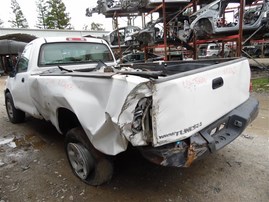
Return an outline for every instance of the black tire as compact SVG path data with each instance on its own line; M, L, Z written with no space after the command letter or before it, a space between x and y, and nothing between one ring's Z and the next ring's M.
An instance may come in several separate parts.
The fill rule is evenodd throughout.
M113 165L111 161L107 157L107 156L96 150L92 145L84 131L81 127L77 127L72 129L67 132L65 139L65 149L68 160L74 174L80 179L87 184L95 186L103 184L109 182L112 177L113 173ZM82 165L81 171L77 168ZM73 152L77 152L74 156Z
M10 121L11 122L15 124L15 123L19 123L24 122L25 118L25 112L24 112L20 110L15 108L14 104L13 99L10 93L6 93L5 96L5 102L7 114Z

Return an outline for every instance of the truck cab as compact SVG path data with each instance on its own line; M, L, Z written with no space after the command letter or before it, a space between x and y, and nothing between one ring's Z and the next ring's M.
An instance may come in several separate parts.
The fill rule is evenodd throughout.
M7 82L7 91L9 91L13 97L15 107L37 118L42 118L40 114L33 104L28 85L32 75L39 74L42 72L63 67L70 71L75 68L76 69L94 68L101 63L108 65L116 64L114 56L111 51L111 50L104 40L93 38L51 37L53 38L39 38L27 44L14 70L11 74Z

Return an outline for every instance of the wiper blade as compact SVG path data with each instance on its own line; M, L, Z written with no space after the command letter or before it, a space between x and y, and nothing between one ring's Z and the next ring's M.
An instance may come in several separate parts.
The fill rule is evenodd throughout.
M73 72L73 70L70 70L62 67L58 65L58 68L62 71Z
M90 72L95 70L95 68L85 68L81 69L74 69L75 72Z
M107 67L106 63L104 61L100 60L97 60L93 62L98 62L98 63L95 68L97 70L98 70L103 66Z

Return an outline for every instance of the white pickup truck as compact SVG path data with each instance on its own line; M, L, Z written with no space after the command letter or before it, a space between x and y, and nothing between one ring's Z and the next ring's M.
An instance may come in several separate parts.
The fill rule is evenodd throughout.
M250 71L248 60L244 58L236 58L213 60L181 61L150 63L116 66L116 62L110 48L104 40L93 38L39 38L29 43L25 48L16 66L7 79L5 91L5 101L8 117L12 123L24 122L26 113L34 117L51 122L61 134L65 134L65 148L70 165L75 175L85 182L91 185L99 185L110 180L113 173L113 157L126 150L128 146L136 147L142 154L146 158L152 162L165 166L187 167L196 159L220 149L238 137L247 126L258 115L258 103L256 99L250 96Z

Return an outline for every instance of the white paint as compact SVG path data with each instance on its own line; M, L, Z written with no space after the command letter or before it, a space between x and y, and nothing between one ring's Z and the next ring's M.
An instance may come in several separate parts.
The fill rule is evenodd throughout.
M250 72L248 67L248 60L243 61L230 64L221 66L222 67L176 79L156 84L156 89L153 95L153 110L154 118L153 122L155 131L154 132L154 145L157 146L187 138L204 128L215 121L241 104L249 98L249 92ZM214 90L212 88L212 80L219 77L223 77L224 82L223 86ZM179 132L189 128L190 126L192 131L186 132Z

